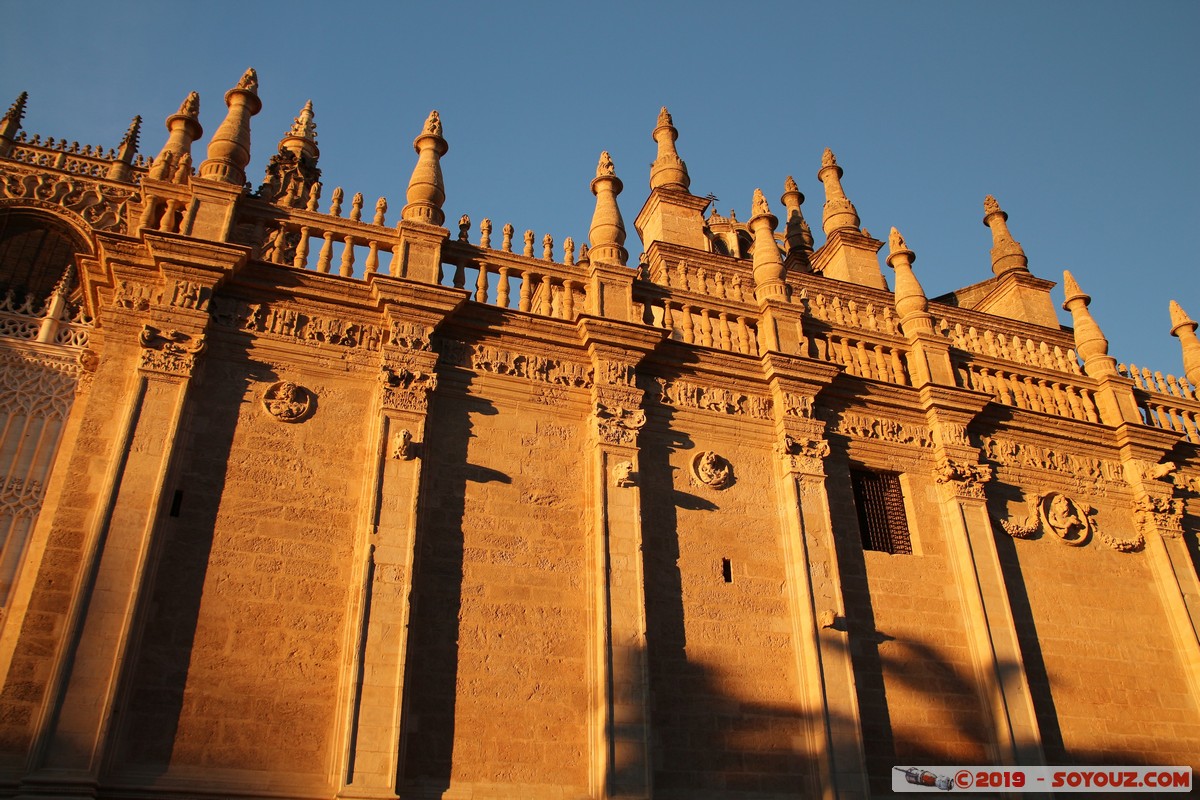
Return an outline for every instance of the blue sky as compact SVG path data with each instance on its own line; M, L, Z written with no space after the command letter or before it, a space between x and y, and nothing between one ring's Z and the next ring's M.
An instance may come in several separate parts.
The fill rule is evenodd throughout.
M823 148L831 146L845 170L844 185L865 226L880 239L895 224L917 254L916 272L931 297L990 277L990 234L981 223L983 195L996 194L1035 274L1058 282L1067 268L1093 298L1092 308L1118 360L1180 374L1179 342L1169 335L1168 301L1174 298L1200 320L1200 263L1194 242L1200 217L1200 3L1184 0L1148 2L1029 2L647 3L325 3L213 2L187 4L54 2L6 4L0 38L0 105L29 90L28 132L114 147L135 113L145 117L141 150L154 155L165 140L164 120L190 90L199 90L205 137L196 150L199 159L225 112L221 97L249 65L258 69L263 110L252 122L254 153L248 174L257 185L267 159L307 98L314 101L325 186L388 199L395 219L416 157L410 145L430 108L439 109L451 149L443 161L449 222L463 213L538 232L585 241L594 201L588 187L600 150L609 149L626 188L620 199L634 256L639 250L631 224L646 196L657 109L671 108L696 195L716 194L720 211L747 217L754 188L761 187L777 210L785 176L793 174L806 198L805 213L819 233L822 187L815 178Z

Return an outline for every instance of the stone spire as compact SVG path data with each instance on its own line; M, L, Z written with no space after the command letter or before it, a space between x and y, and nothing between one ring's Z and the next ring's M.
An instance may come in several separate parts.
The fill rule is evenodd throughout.
M616 199L623 189L622 181L616 177L614 165L608 151L603 151L600 156L595 177L589 186L596 197L596 204L589 232L589 257L592 262L604 262L626 265L628 256L624 244L626 236L625 226Z
M28 97L28 92L22 92L8 110L0 122L0 156L8 156L11 151L15 138L21 127L21 122L24 115Z
M172 159L179 159L191 153L191 144L203 134L203 130L198 120L199 106L199 94L193 91L185 98L177 112L166 119L166 127L169 132L169 138L154 161L158 162L165 158Z
M840 181L843 171L831 150L826 147L822 157L822 166L817 175L818 179L824 184L826 199L823 216L823 229L827 236L838 230L848 230L858 233L860 221L854 206L845 194Z
M200 164L199 174L202 178L238 186L245 184L245 168L250 159L250 118L261 110L261 102L258 96L258 81L256 71L252 68L247 70L237 84L224 95L228 110L227 115L209 142L206 160Z
M674 144L678 137L678 131L673 125L672 118L665 105L660 111L656 127L652 135L658 146L657 157L651 166L650 183L651 189L664 188L687 191L691 185L685 162L679 157Z
M785 183L785 190L780 199L787 211L785 230L789 264L794 263L804 272L811 271L809 256L813 251L813 237L802 215L801 206L805 199L792 176L787 176Z
M889 252L885 262L895 270L895 304L903 333L908 337L920 331L933 333L933 322L928 310L928 301L923 289L913 271L912 264L915 260L915 253L909 248L897 228L892 226L888 240Z
M1063 308L1072 314L1076 352L1084 360L1084 370L1091 378L1117 374L1115 360L1108 355L1108 342L1088 309L1091 297L1082 292L1070 271L1064 271L1063 285L1065 297Z
M1178 302L1171 300L1169 307L1172 327L1170 333L1181 340L1184 371L1187 378L1194 387L1200 387L1200 340L1196 337L1197 323L1190 319Z
M316 142L316 129L311 99L302 109L289 131L280 141L278 151L268 162L263 183L259 190L259 196L271 202L286 196L288 206L297 207L304 205L310 193L311 187L319 181L321 172L317 167L319 152Z
M993 246L991 250L992 267L994 274L998 276L1011 271L1018 270L1028 271L1026 256L1020 243L1014 240L1007 226L1008 215L1000 207L994 196L988 195L984 201L985 215L982 222L992 230Z
M118 147L116 159L110 166L108 173L108 178L114 180L125 181L129 179L131 172L130 168L137 151L142 117L139 115L134 117Z
M753 269L755 284L755 297L760 301L769 298L776 298L782 300L786 298L785 269L780 253L774 238L774 232L778 224L777 218L771 212L762 190L756 188L752 199L752 215L748 222L754 236Z
M441 226L445 219L442 207L445 200L445 188L439 159L448 151L448 145L442 135L442 125L438 112L434 109L429 115L421 132L414 141L413 146L418 155L418 159L409 182L407 192L407 204L401 211L402 219Z

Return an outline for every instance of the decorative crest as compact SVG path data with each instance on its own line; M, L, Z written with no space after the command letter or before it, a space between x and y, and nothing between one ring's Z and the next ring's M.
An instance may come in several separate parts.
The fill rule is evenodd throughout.
M256 95L258 90L258 81L257 74L254 68L248 68L239 80L234 88L236 89L248 91Z
M825 148L822 155L822 167L826 167L837 166L837 162L834 154L830 148Z
M198 92L192 91L187 96L181 104L177 113L179 115L195 118L199 115L199 105L200 101Z
M310 98L306 103L302 109L299 116L294 119L294 123L289 132L289 136L298 137L310 140L316 142L317 135L312 102Z

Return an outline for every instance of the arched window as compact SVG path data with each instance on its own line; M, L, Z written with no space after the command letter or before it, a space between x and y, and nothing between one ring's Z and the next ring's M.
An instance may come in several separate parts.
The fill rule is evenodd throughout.
M0 291L11 289L20 296L30 292L36 300L44 300L51 292L69 265L73 264L75 253L90 251L82 240L64 224L46 215L18 211L0 212Z

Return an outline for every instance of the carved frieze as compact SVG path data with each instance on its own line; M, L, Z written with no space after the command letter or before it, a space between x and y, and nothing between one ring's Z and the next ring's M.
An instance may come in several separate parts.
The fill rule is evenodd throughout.
M772 401L765 396L744 394L721 387L707 387L681 380L671 380L656 378L658 401L662 404L678 408L688 408L725 414L746 416L757 419L770 419L772 415Z
M1021 468L1031 468L1065 474L1082 484L1090 484L1097 488L1103 488L1109 484L1124 483L1123 471L1119 463L1112 460L1092 458L1063 452L1033 444L1020 443L1006 438L985 436L981 438L982 453L990 461L1005 466Z
M311 415L315 404L312 392L306 388L290 381L280 381L270 385L264 393L262 402L266 412L281 422L290 423L299 423Z
M330 345L351 350L378 351L383 344L384 334L379 326L301 312L282 306L275 306L265 303L251 303L238 300L219 298L212 301L214 323L222 327L288 339L312 346Z
M0 205L38 206L64 209L80 217L95 230L105 230L125 233L127 229L128 202L135 192L129 187L116 187L74 176L29 172L6 165L4 174L0 174Z
M448 363L477 371L523 378L533 381L568 387L585 388L592 385L592 368L584 364L531 354L519 353L483 344L466 345L458 342L449 342L442 350L444 360Z
M389 344L408 350L417 351L430 351L431 345L432 327L409 323L397 320L391 322Z
M1141 531L1147 534L1156 533L1169 538L1180 538L1183 533L1183 501L1178 498L1146 496L1139 500L1135 507L1135 518Z
M934 444L932 433L929 428L919 425L874 417L851 414L842 414L837 422L834 432L848 437L862 439L869 439L899 444L912 445L922 448L932 448Z
M783 412L785 416L806 419L813 418L814 402L815 398L811 395L807 395L788 392L783 393Z
M830 454L830 446L826 440L803 437L795 437L790 434L785 434L782 442L776 448L780 455L785 459L787 467L793 472L814 475L823 474L823 460Z
M1054 491L1034 496L1030 503L1030 512L1023 522L1009 519L999 521L1000 526L1010 537L1022 539L1033 539L1041 532L1052 535L1063 544L1073 547L1080 547L1086 544L1093 536L1107 546L1120 552L1136 552L1145 545L1144 535L1139 532L1129 539L1113 536L1100 529L1095 519L1095 509L1065 494ZM1139 523L1144 524L1140 517Z
M191 374L195 364L195 358L204 351L206 344L204 335L194 336L175 330L161 330L146 323L139 335L139 342L142 347L139 363L139 368L146 371L186 377Z

